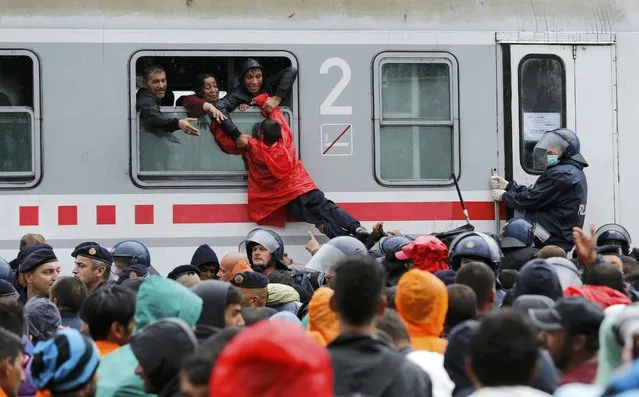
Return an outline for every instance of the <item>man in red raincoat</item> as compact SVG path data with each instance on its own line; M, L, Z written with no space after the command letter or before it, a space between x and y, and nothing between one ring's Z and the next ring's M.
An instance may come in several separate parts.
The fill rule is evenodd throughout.
M301 162L297 157L292 131L280 109L276 108L269 112L263 108L262 113L267 119L263 121L255 138L244 136L248 143L242 148L236 147L235 142L218 124L212 124L211 128L215 138L224 152L231 154L242 154L246 158L248 169L248 210L250 220L263 225L284 226L287 212L295 218L315 225L319 230L330 238L347 235L354 236L364 241L370 235L360 223L344 210L326 198L323 192L317 188ZM262 107L268 101L268 94L261 94L253 98L254 105Z

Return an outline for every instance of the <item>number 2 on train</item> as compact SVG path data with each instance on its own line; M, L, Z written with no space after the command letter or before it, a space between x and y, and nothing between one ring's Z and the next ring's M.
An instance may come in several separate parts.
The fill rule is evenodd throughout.
M320 67L320 74L326 75L334 67L338 67L342 73L341 77L320 106L320 115L352 115L352 106L334 105L336 101L350 82L351 76L351 69L348 63L344 59L337 57L333 57L325 60Z

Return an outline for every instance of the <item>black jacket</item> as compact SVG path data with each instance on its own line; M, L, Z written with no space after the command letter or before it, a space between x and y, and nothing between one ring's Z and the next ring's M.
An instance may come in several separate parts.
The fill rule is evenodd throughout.
M158 135L166 135L167 133L171 133L179 129L179 120L176 118L167 118L163 116L160 110L161 99L147 89L143 88L136 93L136 109L140 114L140 119L143 126L147 131L152 132Z
M538 253L538 249L534 247L526 247L522 248L501 248L504 255L501 262L501 270L510 269L518 271L529 261L536 258Z
M229 116L229 113L236 109L241 104L250 104L254 96L249 93L241 80L239 86L237 86L223 98L218 100L214 105L217 109L224 113L227 118L221 124L223 131L233 139L237 139L241 133ZM284 101L290 93L293 85L297 77L297 69L291 66L283 69L276 74L267 78L263 84L262 89L262 93L266 93L270 96L280 96ZM241 77L245 74L246 70L242 70Z
M367 335L354 333L343 333L327 346L331 358L334 375L334 392L336 397L353 395L360 392L365 396L398 397L432 397L432 384L430 378L423 370L383 343Z
M548 231L550 236L546 244L556 245L568 252L573 249L572 228L576 226L582 228L584 223L586 210L588 190L586 178L583 171L584 165L574 160L568 159L561 159L557 165L548 167L531 188L518 185L515 181L509 184L503 197L503 201L507 207L521 210L526 212L526 217L538 223Z
M189 355L193 354L197 347L197 341L192 331L184 321L175 318L162 319L143 328L131 337L129 343L132 351L159 397L169 397L180 396L179 379L179 373L183 360Z

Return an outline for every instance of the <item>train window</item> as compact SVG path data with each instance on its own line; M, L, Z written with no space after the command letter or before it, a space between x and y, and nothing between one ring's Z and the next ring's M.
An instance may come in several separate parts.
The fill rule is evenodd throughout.
M151 130L142 123L135 102L137 90L144 87L143 70L150 65L159 65L166 71L167 89L164 97L160 99L160 111L164 118L182 119L187 117L186 109L182 105L182 100L200 87L195 87L196 75L209 73L215 76L221 97L231 92L239 82L240 69L247 58L256 59L264 67L265 81L287 67L297 67L295 59L291 54L284 52L256 52L254 56L251 52L207 51L145 51L135 54L131 63L131 75L136 77L131 81L132 175L136 183L141 186L242 186L246 184L246 167L242 156L226 154L219 148L210 131L210 116L202 116L194 125L200 132L200 136L187 135L180 130L169 133ZM252 134L263 117L255 106L243 111L237 109L229 115L241 132ZM297 94L295 85L293 90L280 106L292 127L297 141L299 118L297 110Z
M451 181L451 175L458 172L458 146L459 123L457 93L457 61L448 53L384 53L375 58L375 130L376 136L375 165L377 178L382 184L397 185L431 185L446 184Z
M23 50L0 50L0 188L31 187L38 183L41 174L40 159L40 120L39 97L39 66L37 58L33 53Z
M546 168L546 164L537 164L533 155L533 148L545 131L566 126L566 103L565 70L562 60L556 55L529 55L522 59L519 65L519 92L520 132L521 136L520 153L521 165L528 174L540 174Z

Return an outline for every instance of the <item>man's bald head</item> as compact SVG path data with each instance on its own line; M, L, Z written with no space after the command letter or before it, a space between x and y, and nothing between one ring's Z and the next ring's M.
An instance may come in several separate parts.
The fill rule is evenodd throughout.
M239 252L235 252L225 255L222 259L219 271L217 275L220 280L228 282L232 276L232 272L235 266L239 261L243 261L248 262L248 259L246 255Z

